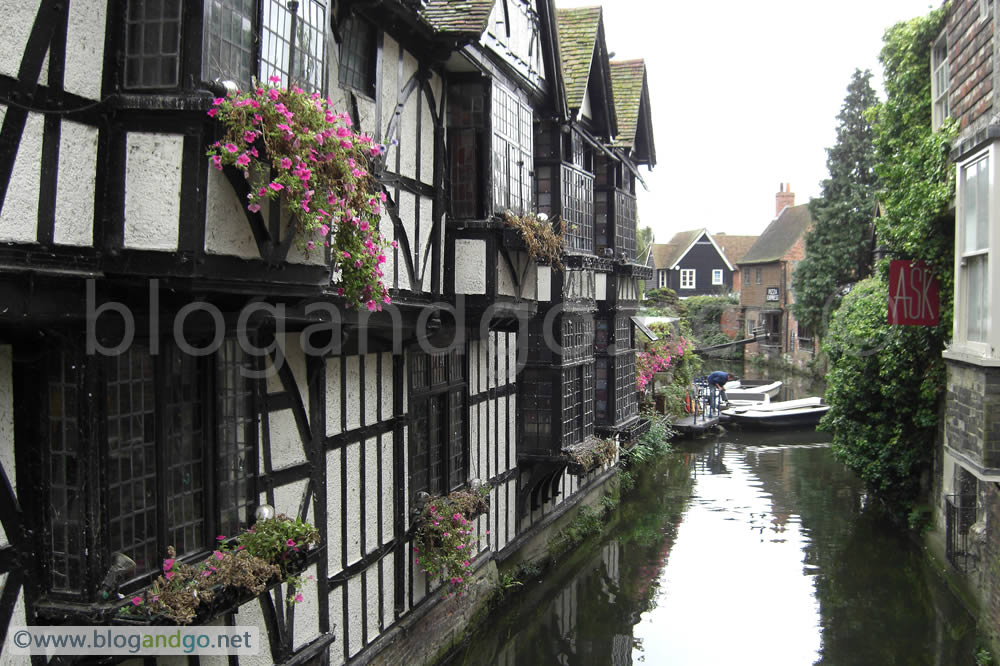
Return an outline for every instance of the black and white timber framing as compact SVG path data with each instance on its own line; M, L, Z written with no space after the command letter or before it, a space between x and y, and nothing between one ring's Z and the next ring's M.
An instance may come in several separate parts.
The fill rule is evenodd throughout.
M31 0L5 4L0 64L0 651L12 627L36 623L84 624L104 607L98 590L114 551L126 552L141 565L120 590L127 594L151 583L167 545L185 544L181 557L197 559L212 549L217 534L247 526L260 503L316 524L323 538L301 604L285 605L286 589L274 589L215 622L259 627L270 649L249 663L347 663L372 657L383 638L418 608L441 601L411 553L416 492L445 492L477 482L490 485L490 511L476 520L481 548L474 565L509 556L545 522L606 476L607 467L579 477L568 473L563 447L598 436L625 440L642 430L636 402L631 320L646 267L635 265L635 175L653 146L631 151L617 145L610 86L593 85L584 110L567 107L552 0L436 2L300 0L297 9L323 37L324 93L388 150L377 169L388 202L381 233L399 243L385 264L395 310L366 316L342 309L341 343L320 355L305 353L301 334L324 322L315 304L340 305L326 256L302 253L290 239L289 221L278 206L250 214L240 174L210 169L204 152L220 131L208 115L216 77L245 86L263 72L268 16L290 4L280 0L231 3L214 0ZM567 250L565 271L533 261L501 223L502 211L595 216L594 194L607 198L603 237L577 238ZM87 355L88 314L97 311L95 341L110 348L123 338L122 316L109 303L121 304L134 316L135 344L118 356ZM441 325L435 339L464 333L464 343L451 354L430 357L417 347L418 323L429 316ZM220 351L201 357L184 356L173 336L179 319L187 340L225 339ZM219 25L247 5L254 7L224 46L244 54L221 64ZM478 28L434 19L436 3L483 17ZM528 340L550 325L564 351L550 356ZM241 331L264 354L241 353L234 342ZM419 384L427 367L445 369L440 383ZM445 469L444 480L422 477L424 464ZM223 313L221 324L194 303L210 304ZM518 373L518 342L527 348L527 368ZM601 28L594 58L608 59ZM570 176L592 186L567 190ZM604 109L597 123L586 109Z

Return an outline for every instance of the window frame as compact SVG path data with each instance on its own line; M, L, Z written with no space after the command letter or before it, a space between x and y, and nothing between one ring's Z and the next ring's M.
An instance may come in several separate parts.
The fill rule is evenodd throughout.
M719 286L724 285L724 273L722 269L712 269L712 286Z
M343 23L341 27L341 34L342 40L338 46L337 81L341 88L351 90L373 100L375 99L377 82L378 34L378 26L353 12ZM359 52L349 54L363 60L366 55L368 59L366 71L353 68L345 68L345 52L353 48ZM371 39L371 44L365 44L359 37L364 34ZM345 69L349 69L353 77L345 76ZM358 79L362 76L366 77L359 86ZM359 45L367 52L362 54ZM358 30L359 26L364 28L363 32Z
M951 114L950 103L950 69L947 31L945 28L939 35L932 46L930 55L932 115L932 129L936 131Z
M669 271L662 269L657 270L658 277L657 284L659 288L664 288L669 286Z
M679 280L680 278L679 287L681 289L696 289L697 279L696 275L697 273L696 269L689 269L684 268L679 269L680 273Z
M408 427L406 473L407 493L410 506L414 506L419 493L426 492L431 495L445 495L467 485L470 471L469 417L468 412L468 353L463 345L453 349L436 353L428 353L418 348L410 350L407 354L408 411L410 418ZM436 460L429 436L427 442L426 484L417 485L415 477L420 470L414 467L417 456L415 450L421 442L420 428L425 426L421 421L424 414L429 415L426 427L431 428L429 404L441 399L443 408L438 415L438 427L443 436L437 443L442 448ZM444 467L440 471L441 485L440 489L434 488L432 465L436 462ZM461 469L454 467L456 457L454 447L456 434L461 438ZM426 359L427 384L418 381L416 373L421 371L423 360ZM461 433L455 433L455 412L456 406L462 416ZM435 370L443 372L441 379L434 381ZM445 365L443 370L434 367L443 360Z
M184 3L177 0L177 17L168 19L162 16L166 9L166 0L159 0L160 17L156 19L138 19L130 15L133 7L139 7L139 3L132 0L122 4L121 90L139 93L178 89L182 86L184 71L184 43L186 18L184 8ZM146 70L146 61L155 60L157 70L165 58L173 57L173 82L158 81L152 84L129 84L129 75L132 70L129 64L140 61L140 79ZM176 49L172 54L163 52L164 31L170 22L175 23L176 36L174 45ZM151 23L159 24L159 48L156 53L145 53L145 49L152 43L147 37L145 28L149 28ZM136 26L142 31L138 43L139 53L129 53L132 31ZM141 3L146 6L150 3Z
M997 295L993 285L996 270L995 261L991 260L990 251L996 241L993 222L997 205L995 192L996 172L996 145L995 143L956 164L956 218L955 241L955 314L953 320L953 337L952 348L963 350L982 357L996 356L991 350L996 347L996 327L992 317L995 312ZM966 205L967 170L987 160L986 179L986 247L966 251L964 247L966 235ZM970 340L968 336L969 298L969 260L985 258L984 282L985 292L982 305L986 310L983 323L986 329L982 340Z
M99 587L114 554L111 524L137 514L113 509L111 462L112 451L110 423L131 421L133 411L111 395L113 387L122 387L118 372L121 356L86 355L79 345L71 343L54 348L24 364L16 395L39 396L39 401L26 408L39 412L29 427L40 445L29 454L38 471L32 482L46 499L34 518L44 527L34 536L41 592L47 598L79 602L99 601ZM212 551L220 528L233 515L240 516L240 528L246 528L259 497L257 485L259 448L256 418L259 383L246 375L235 392L245 400L243 417L233 421L242 429L243 495L222 506L228 474L221 468L230 452L238 453L239 442L221 442L222 422L220 401L233 393L219 385L220 373L228 372L222 349L203 357L187 356L171 342L162 341L156 354L146 346L143 359L150 367L152 406L142 424L147 429L141 440L129 437L118 450L128 457L130 473L136 460L132 452L136 444L152 446L153 500L145 508L152 513L153 524L144 526L152 550L151 563L120 585L123 593L144 587L157 576L168 546L176 545L174 532L190 522L182 517L178 523L168 524L172 502L178 501L177 488L171 489L169 479L177 467L170 455L171 439L183 433L169 428L171 401L174 374L168 366L183 356L195 369L200 435L193 447L200 447L201 499L195 522L201 523L201 539L178 556L181 561L197 561ZM75 471L74 493L82 514L82 531L76 539L75 549L57 550L53 529L54 443L52 425L67 419L79 424L74 466ZM56 415L50 402L53 364L72 363L77 370L70 384L78 395L73 404L59 399L67 407ZM53 580L55 564L60 555L80 561L80 586L60 589ZM257 369L257 359L242 355L240 363L250 371ZM134 488L136 476L130 474L119 488ZM129 351L148 342L136 339ZM227 337L223 349L237 341ZM96 397L88 401L79 397L85 393Z

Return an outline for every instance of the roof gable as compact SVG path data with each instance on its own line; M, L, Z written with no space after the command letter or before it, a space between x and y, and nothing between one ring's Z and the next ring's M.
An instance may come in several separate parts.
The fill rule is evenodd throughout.
M740 261L740 264L762 263L780 261L803 235L812 224L812 220L808 204L801 204L796 206L786 207L780 213L768 226Z
M694 246L700 242L706 242L712 245L729 270L734 270L732 263L706 228L677 232L668 244L654 244L653 250L656 269L671 270L675 269Z
M630 150L638 163L645 163L651 167L655 165L655 150L652 131L651 114L645 64L641 58L636 60L616 61L609 63L616 114L619 131L614 145Z
M723 233L719 233L714 236L715 241L725 254L731 264L735 265L740 263L740 261L757 240L760 236L736 235L731 235Z
M494 7L495 0L427 0L420 12L421 17L438 33L453 33L479 36L486 29L487 21Z
M591 118L598 133L607 135L609 139L617 134L617 123L612 88L608 55L605 42L601 6L564 9L556 9L556 18L560 55L567 105L572 114L578 113L584 105L585 98L589 98Z

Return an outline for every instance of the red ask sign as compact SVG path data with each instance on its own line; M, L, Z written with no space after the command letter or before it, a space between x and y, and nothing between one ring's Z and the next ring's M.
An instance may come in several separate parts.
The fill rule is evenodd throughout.
M893 325L906 325L933 326L939 323L939 283L930 265L923 261L893 260L890 264L890 273L888 303L888 324Z

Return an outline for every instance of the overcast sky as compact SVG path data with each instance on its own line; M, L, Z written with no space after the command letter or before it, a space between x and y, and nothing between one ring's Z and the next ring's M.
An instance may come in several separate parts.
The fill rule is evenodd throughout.
M877 60L885 30L896 22L928 13L938 0L784 0L693 2L652 0L556 0L557 7L603 4L606 41L615 59L645 58L649 75L657 165L645 179L650 190L639 194L640 225L653 226L657 242L666 242L676 231L704 227L713 232L759 234L775 215L774 195L780 183L790 183L798 204L820 194L820 181L826 177L826 150L835 140L836 119L854 68L871 69L881 98L881 69Z

